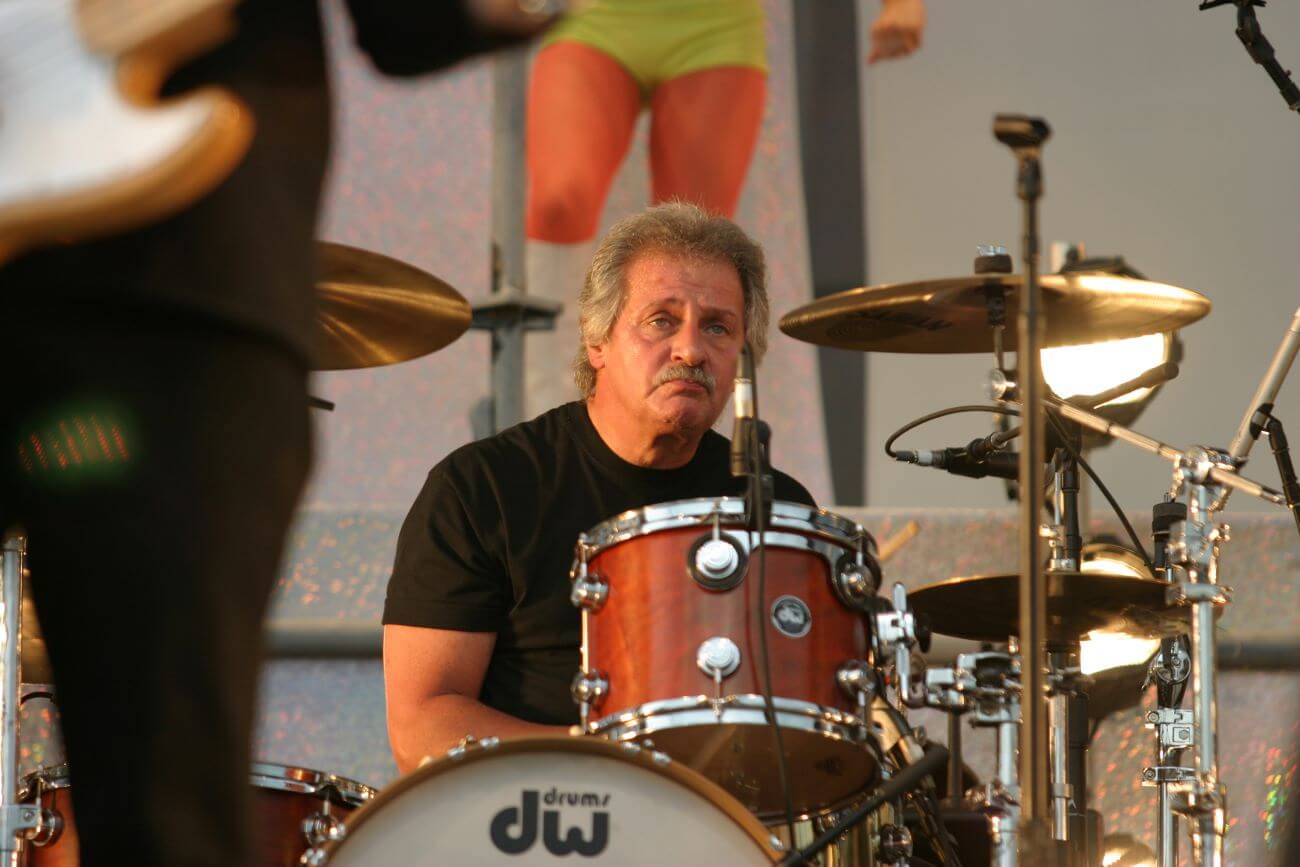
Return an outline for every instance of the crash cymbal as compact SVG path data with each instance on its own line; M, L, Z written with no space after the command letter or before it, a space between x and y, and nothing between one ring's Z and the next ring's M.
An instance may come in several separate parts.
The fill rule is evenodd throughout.
M1073 643L1095 629L1139 637L1162 637L1187 631L1187 609L1166 604L1166 582L1126 575L1085 572L1048 572L1047 578L1047 640ZM907 599L909 608L928 617L932 632L973 640L1001 642L1019 633L1019 576L1013 573L952 578L909 591Z
M822 346L868 351L923 353L964 353L993 351L993 340L988 313L988 296L1005 293L1004 348L1016 348L1016 319L1022 276L991 274L857 288L822 298L786 314L780 321L781 331L800 340ZM1210 310L1210 301L1198 293L1170 285L1100 273L1047 274L1041 278L1046 346L1081 344L1175 330L1204 317Z
M384 255L336 243L318 242L319 275L316 286L318 302L317 370L353 369L391 364L425 355L449 345L468 329L472 310L464 297L444 281L410 265Z

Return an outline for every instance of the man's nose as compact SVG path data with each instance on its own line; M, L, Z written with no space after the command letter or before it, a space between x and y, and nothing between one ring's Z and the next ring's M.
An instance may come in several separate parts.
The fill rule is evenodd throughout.
M704 337L698 329L689 324L685 327L680 328L674 336L672 351L674 361L691 366L700 366L706 358Z

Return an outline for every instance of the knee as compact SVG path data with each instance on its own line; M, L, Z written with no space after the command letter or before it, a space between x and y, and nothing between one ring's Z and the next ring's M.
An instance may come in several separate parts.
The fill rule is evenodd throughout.
M554 243L576 243L587 240L595 235L607 187L592 178L576 172L566 177L530 181L527 214L527 234L529 238Z

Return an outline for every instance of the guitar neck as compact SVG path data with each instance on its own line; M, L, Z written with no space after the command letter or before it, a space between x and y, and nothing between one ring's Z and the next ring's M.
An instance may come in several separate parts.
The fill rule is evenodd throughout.
M174 44L178 42L193 52L214 44L229 34L228 13L240 0L77 0L77 25L82 40L94 52L118 58L162 43Z

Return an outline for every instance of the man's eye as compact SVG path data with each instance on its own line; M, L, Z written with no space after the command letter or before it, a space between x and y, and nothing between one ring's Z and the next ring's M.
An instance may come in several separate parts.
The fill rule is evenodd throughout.
M706 330L710 333L718 335L725 335L730 334L730 330L727 326L720 323L715 323L706 327Z
M661 329L671 326L671 320L666 317L656 317L649 321L650 325L656 328Z

